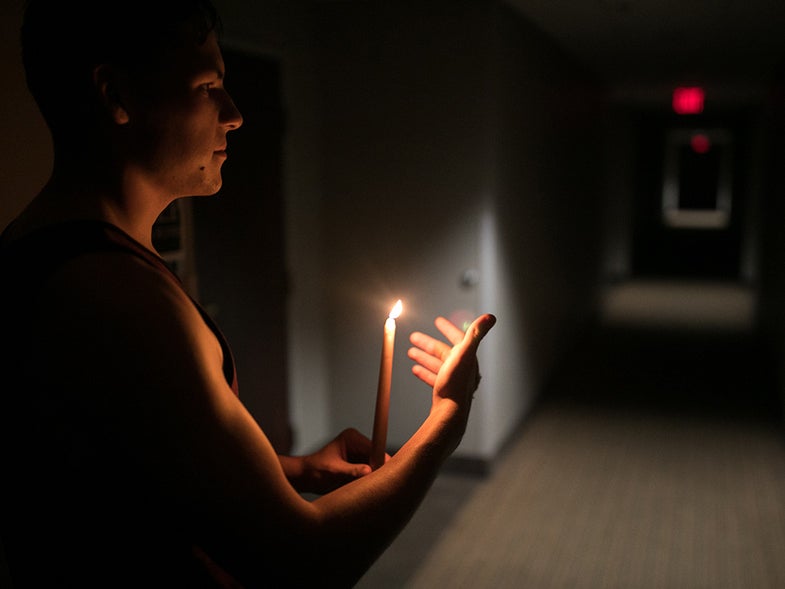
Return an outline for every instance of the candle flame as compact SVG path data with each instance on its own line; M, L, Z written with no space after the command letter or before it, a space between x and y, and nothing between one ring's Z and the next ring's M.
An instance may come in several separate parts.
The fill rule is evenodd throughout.
M400 315L402 311L402 301L398 300L390 312L389 317L389 318L394 319L398 318Z

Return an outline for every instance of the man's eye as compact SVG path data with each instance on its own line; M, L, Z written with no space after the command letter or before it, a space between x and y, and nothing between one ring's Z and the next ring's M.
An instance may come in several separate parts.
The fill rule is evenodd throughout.
M211 83L205 83L200 85L200 89L205 92L209 92L210 90L214 88L214 83L210 82Z

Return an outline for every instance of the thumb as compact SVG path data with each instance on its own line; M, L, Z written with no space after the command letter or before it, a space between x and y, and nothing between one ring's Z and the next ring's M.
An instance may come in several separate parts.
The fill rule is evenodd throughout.
M370 466L366 464L358 464L352 469L354 473L352 473L355 478L360 478L372 472L372 470Z
M478 347L480 342L495 324L496 322L496 317L491 314L484 314L474 320L470 326L466 331L464 338L464 343L473 353Z

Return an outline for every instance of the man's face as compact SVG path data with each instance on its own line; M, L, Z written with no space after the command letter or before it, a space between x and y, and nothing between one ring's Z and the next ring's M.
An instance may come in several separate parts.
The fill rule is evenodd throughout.
M163 56L156 70L133 77L128 107L129 121L127 127L130 164L141 180L167 197L193 196L214 194L221 186L221 167L227 156L227 132L242 125L242 118L223 86L224 63L214 34L210 34L203 45L193 43L170 51Z

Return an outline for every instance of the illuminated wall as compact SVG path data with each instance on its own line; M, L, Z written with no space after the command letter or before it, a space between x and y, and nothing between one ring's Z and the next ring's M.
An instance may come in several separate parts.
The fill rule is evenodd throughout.
M436 313L461 318L487 310L497 314L500 320L482 350L483 383L459 457L491 459L530 409L560 354L570 346L594 311L599 235L596 129L600 116L593 85L541 34L496 2L398 3L323 3L320 17L325 155L324 166L326 278L330 290L329 325L332 423L338 428L353 425L370 432L382 322L394 299L401 297L408 306L400 320L390 414L390 446L397 447L419 426L429 407L429 392L409 374L405 335L413 329L428 330Z
M412 330L429 330L437 313L463 320L485 310L498 314L499 323L481 350L484 379L459 456L491 458L528 412L562 351L569 347L593 312L599 204L593 166L599 140L592 136L598 113L593 88L549 40L498 2L261 2L253 4L221 0L227 43L279 57L282 64L287 131L285 139L287 218L287 251L291 288L289 307L289 388L297 451L309 449L345 426L371 433L383 319L397 297L407 305L398 325L388 441L392 448L401 444L428 413L429 391L411 376L407 337Z
M506 330L500 330L493 353L494 401L484 414L482 443L477 450L481 456L494 456L518 422L526 416L535 398L546 392L548 381L563 354L573 347L593 318L597 302L603 200L601 190L601 132L604 122L602 93L594 80L563 55L550 40L500 4L491 12L494 32L491 68L493 83L492 105L494 188L491 208L494 230L483 233L494 235L495 280L489 288L498 306L508 316Z

